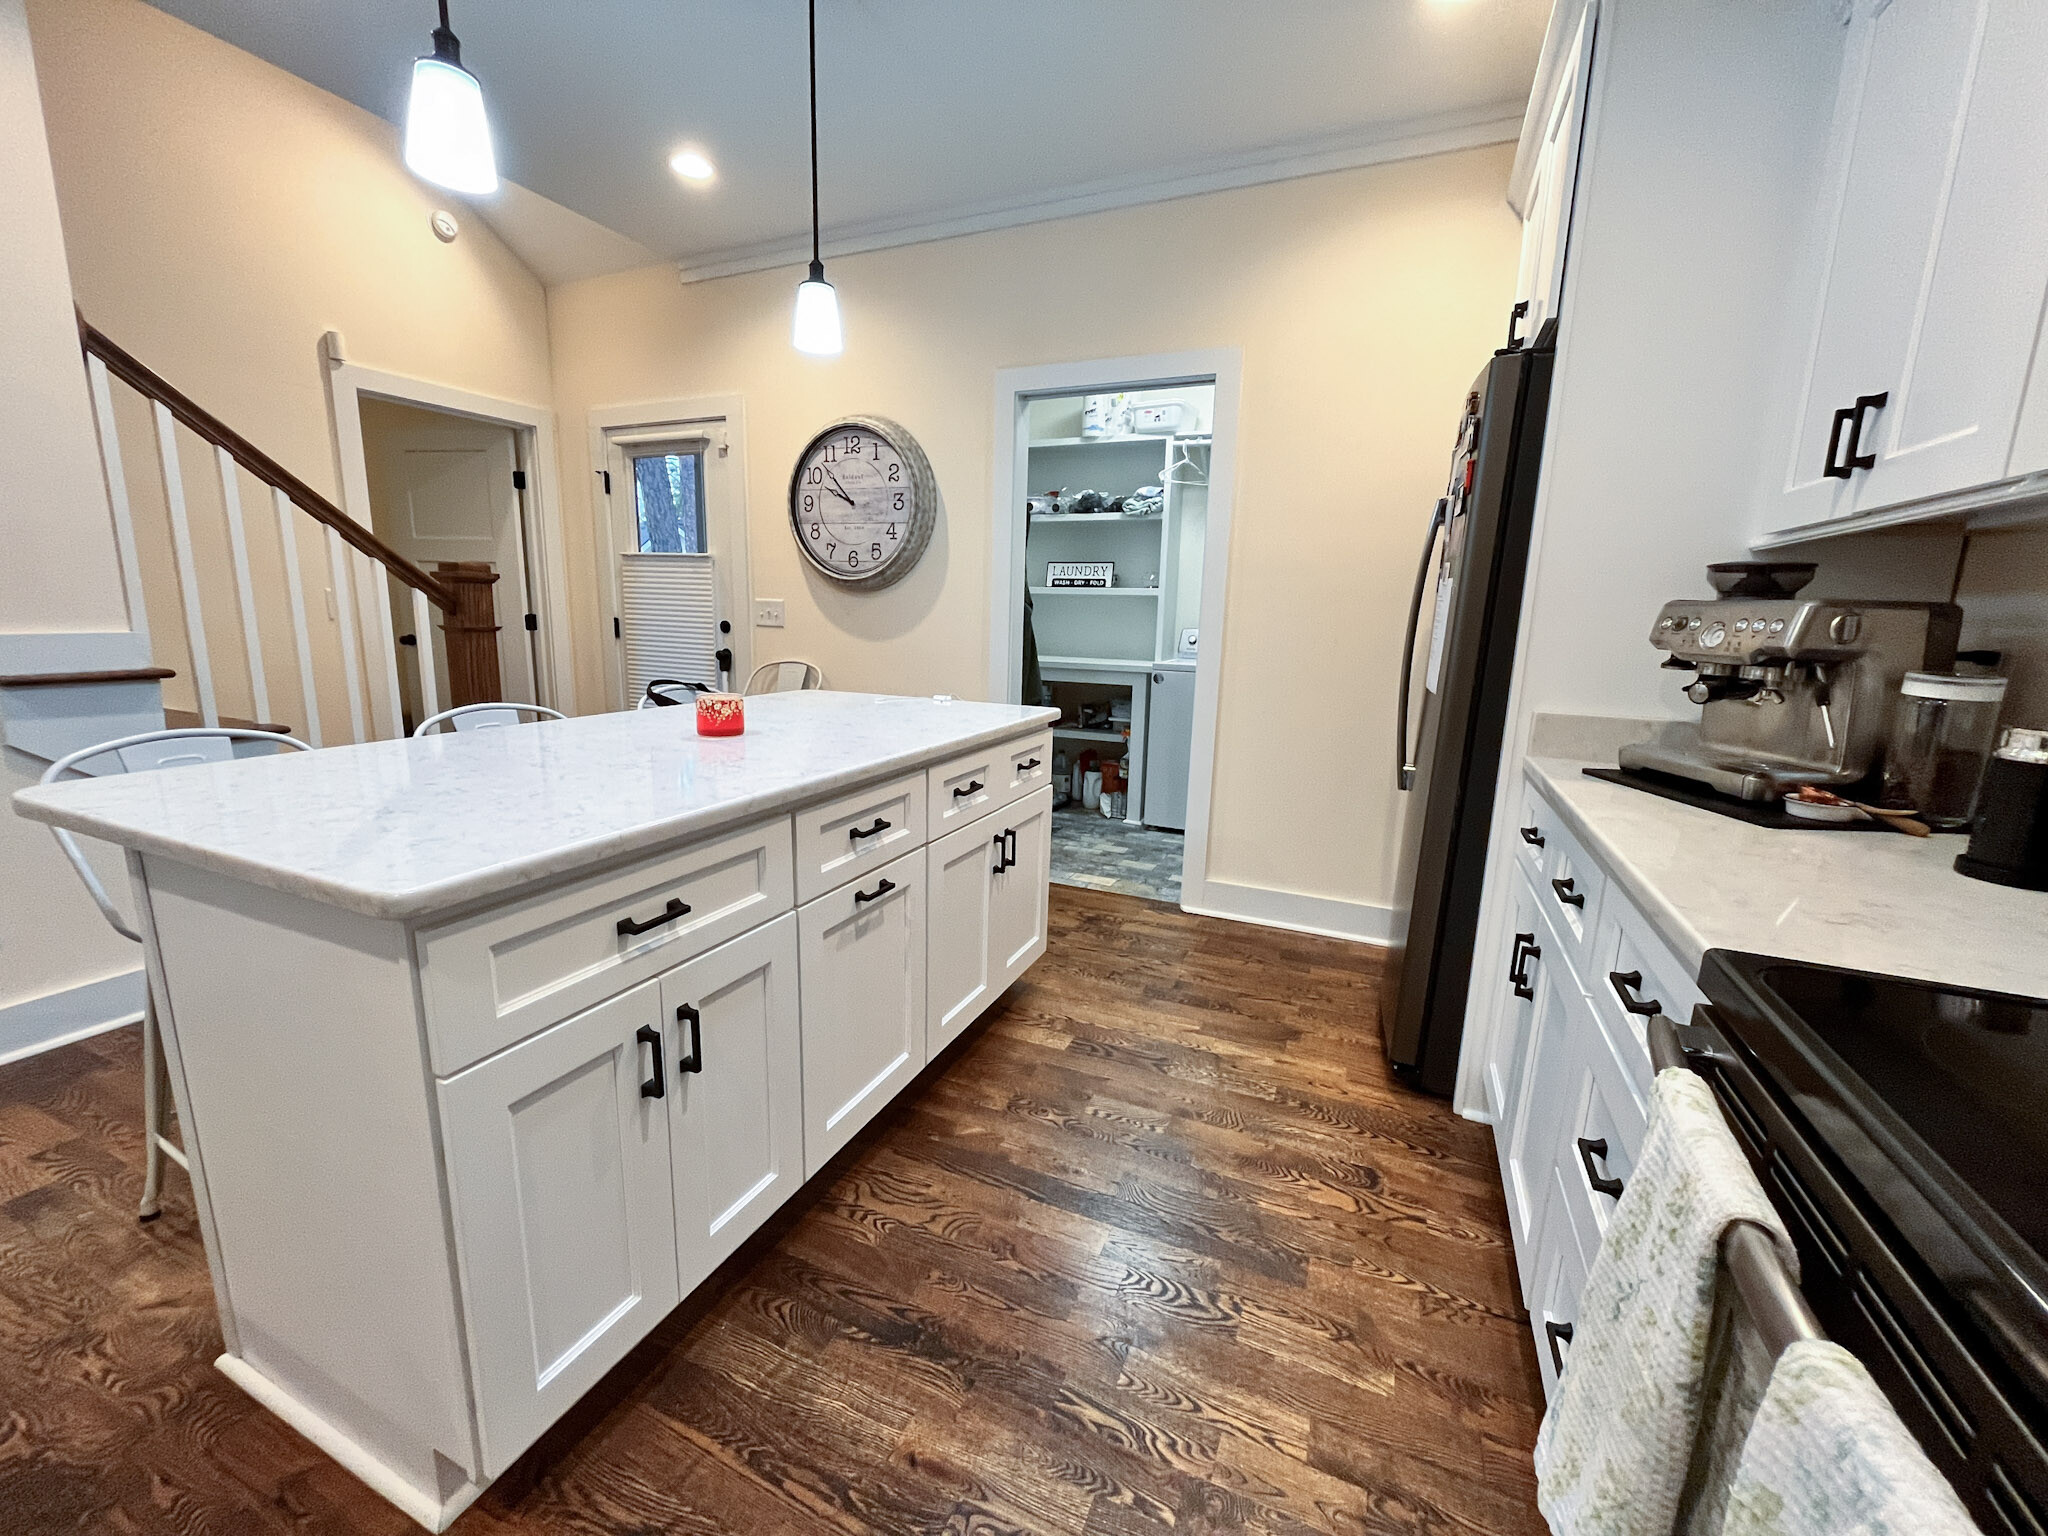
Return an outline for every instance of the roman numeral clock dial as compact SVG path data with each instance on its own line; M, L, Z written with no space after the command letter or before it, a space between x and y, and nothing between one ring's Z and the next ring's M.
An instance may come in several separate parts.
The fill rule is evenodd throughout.
M797 460L790 487L790 521L797 545L817 570L842 585L877 590L901 579L915 565L929 541L937 511L937 487L928 461L919 443L901 425L880 417L849 417L817 433Z

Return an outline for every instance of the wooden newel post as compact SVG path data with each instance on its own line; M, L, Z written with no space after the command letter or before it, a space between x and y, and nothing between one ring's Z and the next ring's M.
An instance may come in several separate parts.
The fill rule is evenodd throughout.
M493 591L499 574L483 562L440 562L435 573L453 589L457 607L446 616L442 624L452 706L501 700L502 692Z

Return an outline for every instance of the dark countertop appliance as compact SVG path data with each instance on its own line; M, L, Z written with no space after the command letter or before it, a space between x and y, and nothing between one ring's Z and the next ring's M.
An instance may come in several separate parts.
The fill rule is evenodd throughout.
M1720 1037L1702 1067L1800 1249L1803 1290L1827 1333L1860 1358L1989 1536L2039 1536L2048 1531L2048 1076L2048 1002L1728 951L1708 952L1699 981L1708 1001L1693 1017Z

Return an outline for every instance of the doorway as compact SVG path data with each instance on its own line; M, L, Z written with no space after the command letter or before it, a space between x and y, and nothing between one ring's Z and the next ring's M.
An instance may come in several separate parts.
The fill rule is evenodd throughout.
M1058 387L1031 388L1025 379L997 401L1014 426L1014 449L1005 497L1012 525L998 590L1011 593L1015 642L996 646L1006 671L1002 697L1055 707L1053 881L1186 905L1190 854L1203 857L1215 708L1197 725L1210 603L1220 608L1220 582L1210 582L1213 536L1218 426L1218 375L1140 378L1106 366L1091 379L1062 378Z
M531 560L520 435L510 426L374 396L363 396L359 406L372 528L379 538L429 572L445 561L485 565L496 577L491 590L498 629L499 697L512 702L538 703L538 584ZM390 621L399 656L399 681L406 732L450 698L446 645L433 636L421 647L408 590L392 582ZM433 678L423 678L421 664L430 655Z

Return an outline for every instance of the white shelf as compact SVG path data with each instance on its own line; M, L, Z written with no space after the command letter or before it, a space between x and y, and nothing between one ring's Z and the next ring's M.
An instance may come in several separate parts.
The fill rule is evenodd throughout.
M1052 730L1053 736L1112 743L1123 743L1129 741L1128 733L1124 731L1112 731L1055 725Z
M1162 445L1173 442L1207 446L1211 440L1208 435L1184 436L1161 434L1135 434L1061 438L1030 441L1026 446L1031 449L1090 446L1143 444Z
M1033 596L1072 596L1109 597L1130 596L1156 598L1160 595L1160 589L1127 587L1068 587L1034 586L1028 589Z
M1132 658L1116 658L1041 654L1040 661L1041 669L1121 673L1149 672L1154 667L1150 660Z
M1034 527L1046 524L1088 524L1127 525L1163 522L1163 513L1130 516L1114 513L1095 514L1056 514L1030 516L1028 526Z

